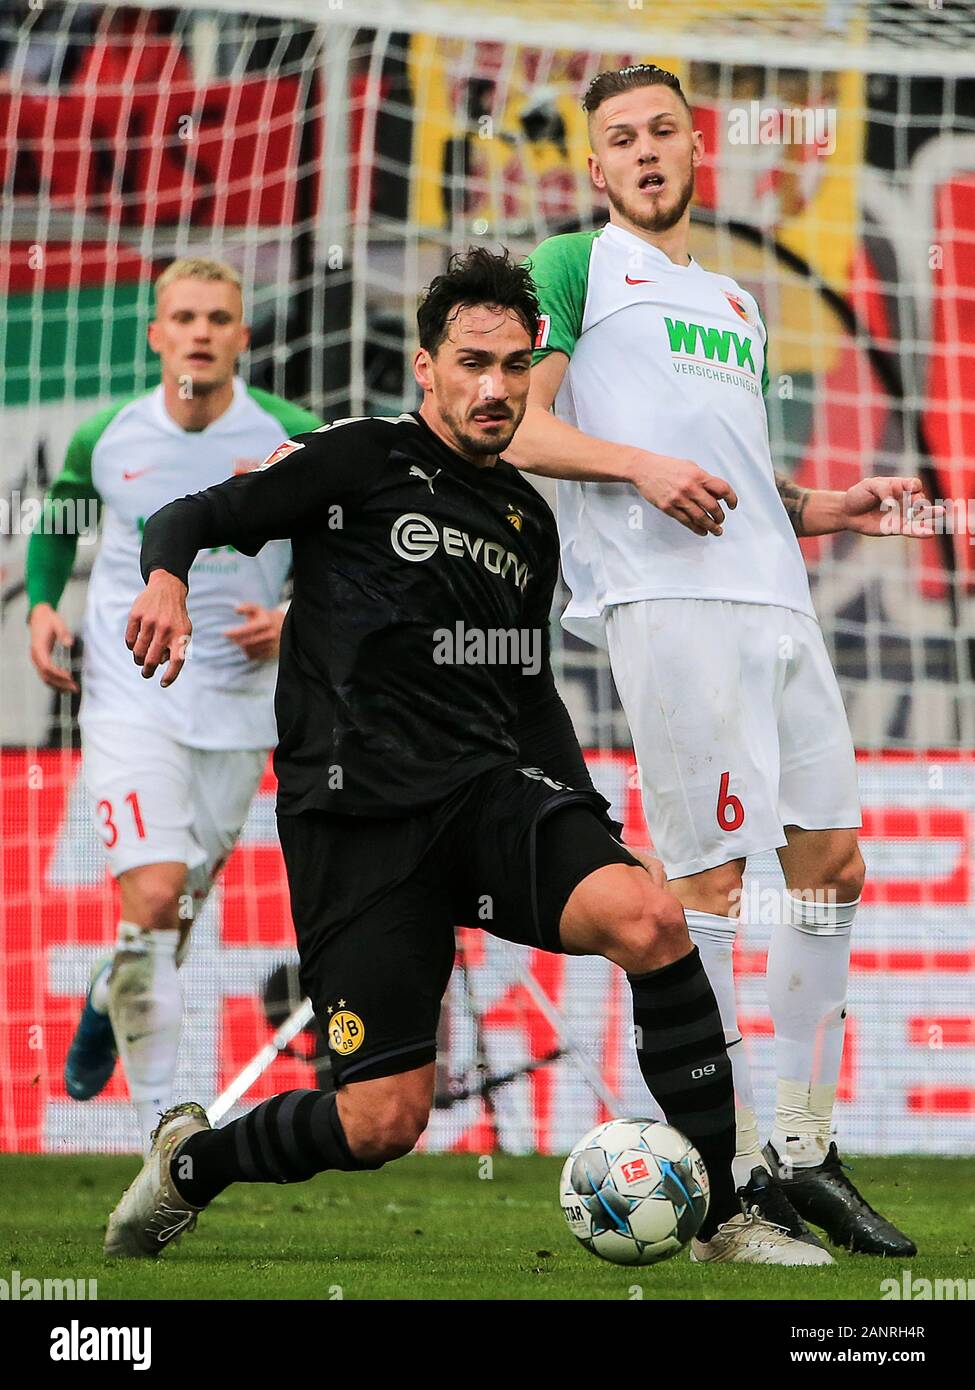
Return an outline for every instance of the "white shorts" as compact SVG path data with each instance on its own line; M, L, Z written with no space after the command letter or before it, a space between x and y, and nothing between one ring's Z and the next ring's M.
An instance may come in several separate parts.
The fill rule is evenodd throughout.
M159 862L186 863L189 889L198 901L207 894L217 873L234 846L267 762L267 750L198 750L176 742L166 733L146 727L121 727L114 723L92 720L82 723L82 766L97 828L105 848L111 874L116 878L128 869Z
M792 609L719 600L657 599L614 605L606 613L606 634L613 674L631 731L642 787L645 815L655 849L670 879L686 876L786 844L785 825L814 830L861 825L855 755L840 691L817 621Z

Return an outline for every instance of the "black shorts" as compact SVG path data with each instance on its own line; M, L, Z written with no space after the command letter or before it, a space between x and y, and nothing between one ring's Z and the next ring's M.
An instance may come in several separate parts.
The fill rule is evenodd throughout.
M434 1061L441 1002L454 964L456 926L480 927L510 942L560 952L559 920L575 885L601 866L638 863L610 832L605 800L597 794L573 791L530 770L510 766L480 775L441 806L406 817L364 818L315 811L277 818L286 865L300 960L300 980L331 1048L333 1072L338 1084L400 1073Z

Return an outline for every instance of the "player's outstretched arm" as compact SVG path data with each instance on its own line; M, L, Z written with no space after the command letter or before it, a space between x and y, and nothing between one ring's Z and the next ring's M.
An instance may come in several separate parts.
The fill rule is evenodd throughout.
M775 472L776 487L797 536L815 536L847 530L870 536L899 535L923 537L935 534L944 511L943 506L933 504L925 497L920 479L883 476L863 480L846 491L802 488L782 473Z
M525 416L503 457L521 470L549 477L578 481L629 482L646 500L698 535L721 535L725 515L721 502L734 509L738 499L726 480L710 475L691 461L594 438L552 415L551 408L569 362L564 353L553 351L533 368L529 402Z
M169 686L182 670L191 629L186 604L190 568L200 550L227 545L253 557L270 540L292 538L307 527L325 526L325 513L355 498L368 479L369 471L365 464L372 456L349 422L347 431L317 431L280 444L262 467L195 494L174 500L149 517L145 525L140 561L147 587L132 608L125 640L147 678L165 661L169 662L161 684Z

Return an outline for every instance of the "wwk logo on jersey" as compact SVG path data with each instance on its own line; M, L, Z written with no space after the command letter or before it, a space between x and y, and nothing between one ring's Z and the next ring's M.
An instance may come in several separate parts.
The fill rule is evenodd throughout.
M442 545L444 553L451 558L468 558L504 579L512 577L517 588L523 593L530 577L528 565L498 542L489 541L482 537L472 538L467 532L452 526L444 526L442 532L428 516L420 513L407 513L398 517L391 528L390 539L393 550L401 559L419 563L430 559Z
M675 369L678 373L704 376L742 387L757 395L759 391L756 366L752 350L753 337L732 330L722 329L665 317L665 322Z
M543 313L539 315L538 328L533 346L537 350L547 346L551 327L551 317L547 314Z

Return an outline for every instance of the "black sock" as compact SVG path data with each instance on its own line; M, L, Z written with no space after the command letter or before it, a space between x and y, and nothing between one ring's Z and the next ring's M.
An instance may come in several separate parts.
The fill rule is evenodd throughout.
M669 1123L691 1140L706 1165L710 1186L709 1212L698 1238L710 1239L719 1224L739 1212L731 1164L737 1147L733 1081L718 1006L696 947L687 955L661 969L627 977L631 985L638 1060L643 1078Z
M197 1132L184 1141L172 1162L173 1181L183 1200L202 1208L233 1182L302 1182L325 1170L355 1171L383 1166L361 1162L350 1152L338 1112L336 1094L310 1090L295 1090L274 1096L224 1128Z

